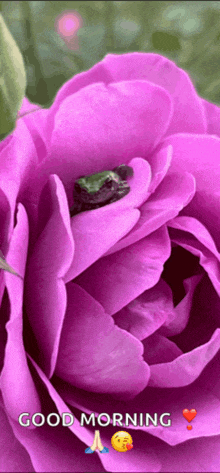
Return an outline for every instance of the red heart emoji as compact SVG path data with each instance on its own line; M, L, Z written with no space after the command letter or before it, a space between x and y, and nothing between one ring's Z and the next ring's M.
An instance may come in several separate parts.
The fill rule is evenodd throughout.
M130 444L126 444L127 450L131 450L133 447L134 446Z
M183 415L185 419L189 422L190 422L194 419L197 414L197 411L195 409L191 409L190 412L188 409L184 409L183 411Z

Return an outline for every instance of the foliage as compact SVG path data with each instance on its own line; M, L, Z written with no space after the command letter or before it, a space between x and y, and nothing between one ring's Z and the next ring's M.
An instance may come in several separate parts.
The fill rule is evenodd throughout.
M1 1L2 14L22 53L25 63L27 78L27 87L26 94L31 101L47 106L51 104L58 89L65 81L77 73L87 69L100 60L109 52L118 54L123 52L136 51L155 52L160 53L175 61L178 65L189 72L200 95L210 101L220 104L220 77L219 73L220 53L220 2L214 1L109 1ZM83 20L83 25L78 32L79 49L74 50L69 48L67 43L57 34L55 27L55 20L63 11L77 11Z
M1 14L0 15L0 111L1 109L0 118L0 139L4 138L7 134L13 130L16 120L17 112L21 105L25 93L26 85L26 77L23 59L18 47L6 25Z

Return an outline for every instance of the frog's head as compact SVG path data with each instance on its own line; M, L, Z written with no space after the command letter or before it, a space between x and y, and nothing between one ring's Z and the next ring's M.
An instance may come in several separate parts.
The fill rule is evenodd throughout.
M115 172L111 171L105 171L103 172L84 177L79 178L75 183L74 188L74 193L79 197L81 202L88 203L102 203L106 202L114 195L118 188L120 183L120 178Z

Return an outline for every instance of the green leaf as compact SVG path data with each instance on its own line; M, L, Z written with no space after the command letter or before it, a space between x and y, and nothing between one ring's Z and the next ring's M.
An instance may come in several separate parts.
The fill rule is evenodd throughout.
M6 261L0 249L0 269L2 269L11 273L12 274L13 274L21 278L22 279L20 275L17 273L15 271Z
M5 23L2 15L0 13L0 134L1 138L4 137L14 129L17 113L20 107L25 94L26 84L26 74L23 59L19 49Z

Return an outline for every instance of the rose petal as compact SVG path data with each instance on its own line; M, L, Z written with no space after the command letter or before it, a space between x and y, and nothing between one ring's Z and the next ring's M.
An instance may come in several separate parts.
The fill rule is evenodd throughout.
M41 171L42 175L47 176L53 172L59 175L66 189L69 203L72 202L73 181L81 175L87 175L104 170L112 169L119 164L126 163L136 156L144 157L153 150L165 133L169 124L171 113L171 102L168 93L158 86L142 81L134 81L132 82L122 82L106 86L100 83L86 87L64 100L57 111L51 142L51 153L42 164Z
M169 147L162 148L159 152L153 153L150 157L149 155L147 159L150 164L152 173L152 180L149 189L150 193L153 193L162 181L164 178L170 166L172 158L172 146L167 146Z
M205 133L207 127L204 109L203 105L187 73L183 70L177 67L175 63L167 58L158 54L150 53L127 53L129 54L117 55L109 54L104 58L103 63L111 77L111 82L116 82L124 80L130 81L137 79L145 80L162 87L169 92L173 100L174 107L172 120L168 129L167 134L180 132L201 133Z
M123 472L135 472L139 473L148 471L152 473L160 472L161 464L160 460L158 459L157 450L153 445L151 449L147 448L146 450L146 443L148 443L148 435L145 436L145 442L139 442L139 434L136 439L133 435L133 431L127 428L125 430L131 434L134 438L134 447L132 450L132 454L122 455L118 452L113 449L110 440L117 430L117 427L110 426L105 428L101 433L102 442L109 450L110 455L102 455L102 463L105 468L105 471L116 472L116 473Z
M151 375L149 383L149 386L166 387L178 387L185 386L193 382L200 374L204 368L216 354L220 347L220 329L216 329L209 342L191 351L180 356L170 363L164 363L153 365L151 365Z
M219 232L220 224L220 217L219 213L220 199L219 186L220 172L220 168L219 164L212 164L214 165L209 168L205 168L200 170L196 172L196 180L198 184L199 188L194 197L187 207L182 211L182 215L185 215L193 217L200 221L208 230L212 236L219 251L220 251L220 230Z
M182 133L176 134L166 137L161 144L161 147L172 145L173 149L173 155L170 167L168 173L175 172L179 172L183 173L185 171L193 174L196 178L196 190L203 190L202 181L200 185L199 173L202 171L213 170L214 168L219 166L220 142L220 138L213 136ZM213 180L208 183L216 187L217 183L213 174Z
M0 438L0 467L2 472L28 472L33 471L33 466L29 456L25 449L21 444L15 437L11 428L4 410L0 406L0 421L1 425Z
M169 445L173 447L190 439L195 439L199 437L208 437L220 434L219 418L220 408L218 379L219 381L219 355L216 355L210 364L208 364L198 379L192 384L184 387L172 389L168 388L159 389L147 386L140 394L133 399L125 402L117 400L117 411L123 415L123 422L125 419L125 413L129 413L132 418L136 412L139 420L139 414L148 412L153 418L157 412L158 424L156 427L150 421L148 426L143 425L143 427L130 425L129 427L123 424L124 429L129 431L134 441L135 449L141 448L142 442L156 450L158 461L163 459L159 454L162 444L165 450L169 452ZM90 393L89 397L83 390L78 390L58 379L57 378L56 383L57 388L66 402L77 409L90 415L93 411L97 417L101 412L105 412L109 413L111 419L115 411L115 407L111 397ZM193 428L189 436L189 432L186 427L188 422L183 418L182 412L185 407L190 408L195 407L198 414L193 421ZM159 421L161 414L166 413L170 413L171 424L168 428L161 425ZM216 384L217 394L213 393L212 386ZM105 431L111 428L105 426ZM113 433L114 433L118 426L115 426ZM143 415L143 420L145 423L145 415ZM163 422L167 422L166 416Z
M107 212L102 208L89 212L81 213L73 217L71 223L71 227L75 244L75 252L73 262L64 279L65 283L73 279L90 266L102 256L108 248L126 234L135 224L139 218L140 212L136 209L126 209L120 213L114 208L109 208Z
M45 424L41 427L31 431L27 432L27 428L22 427L17 423L13 422L12 426L14 433L18 439L24 446L30 457L36 471L48 472L74 472L95 471L100 472L104 471L102 467L101 463L96 455L90 456L84 454L85 446L90 446L94 438L94 433L89 431L87 427L81 426L79 421L75 415L73 426L64 427L60 424L54 428ZM49 413L58 411L61 417L63 413L71 413L71 411L56 391L46 376L35 362L29 357L37 373L37 377L41 380L48 393L48 399L44 389L44 404L48 409L44 414L46 418Z
M74 244L72 234L70 227L70 220L65 191L62 184L57 176L51 176L48 183L44 189L39 207L39 215L40 217L38 230L40 234L32 253L28 265L26 279L25 304L31 326L37 339L40 350L41 356L40 362L46 371L51 376L55 365L59 340L66 308L66 292L63 277L68 270L73 258L74 248Z
M149 235L160 227L169 220L177 215L184 206L192 199L195 192L195 180L191 174L187 173L184 174L178 173L165 176L165 177L155 192L142 206L140 210L141 211L141 215L137 223L130 232L130 233L123 238L112 247L105 255L109 255L129 246L130 245Z
M9 223L9 236L13 229L14 213L15 212L16 200L19 194L20 198L19 201L22 201L21 197L29 185L27 183L29 177L36 169L37 161L38 161L35 147L31 136L25 124L20 120L18 120L10 140L8 140L6 145L2 149L0 153L1 166L0 173L0 187L8 201L10 206Z
M55 372L60 377L78 387L95 392L101 392L114 394L119 396L124 395L128 398L133 396L140 392L147 384L149 377L149 367L142 359L142 344L131 335L114 325L113 320L94 299L81 288L74 283L70 282L67 286L68 304L60 340L59 350ZM130 383L131 375L134 382Z
M151 168L148 162L142 158L135 157L130 162L129 160L128 164L133 170L134 174L128 181L130 189L129 193L121 200L121 204L123 201L123 206L134 207L140 207L145 201L149 197L150 193L149 187L151 186L151 176L152 178Z
M40 472L79 472L92 471L102 472L104 471L96 455L85 455L85 446L72 432L72 427L63 427L61 424L53 428L46 423L42 426L31 431L15 422L10 421L11 426L15 436L29 454L35 471ZM63 402L62 407L66 407L62 412L69 412L69 410ZM58 396L52 396L56 398L56 402L59 406ZM52 412L56 412L56 408L50 411ZM83 435L86 437L85 430ZM74 424L78 421L75 419ZM84 428L80 427L81 431ZM87 436L89 438L89 432ZM92 436L90 433L90 439Z
M12 418L17 420L21 412L27 412L27 408L32 414L41 410L39 398L28 367L23 342L23 327L22 323L23 309L23 281L18 277L5 271L5 280L11 307L10 318L6 326L8 336L5 351L4 364L1 375L1 389L4 403L9 414ZM13 232L7 256L8 263L23 277L25 272L26 259L28 243L28 219L24 208L20 203L18 206L17 224Z
M116 313L146 290L154 286L158 281L163 269L163 264L168 258L170 254L170 241L166 227L163 226L155 232L132 245L128 250L127 248L109 256L105 256L95 263L77 278L76 282L81 286L99 302L103 306L107 313L111 315Z
M181 172L184 170L191 172L194 176L196 180L196 192L193 199L182 211L182 215L188 215L196 218L203 223L209 231L214 239L219 250L220 250L219 240L220 234L219 230L220 226L219 208L220 202L219 188L220 170L219 158L220 154L220 138L213 136L185 135L178 134L171 137L167 138L162 146L172 144L173 148L173 159L168 174L173 171Z
M183 281L183 285L186 291L186 295L176 306L176 307L169 311L163 325L160 327L158 332L163 335L170 337L181 333L185 328L189 320L192 303L193 298L195 289L203 276L199 275L197 276L193 276Z
M10 221L10 207L9 202L3 191L0 189L0 226L1 230L0 237L0 248L3 255L5 257L8 251L9 233L10 227L9 229ZM4 272L2 269L0 272L0 304L1 304L4 291L5 287Z
M208 125L207 130L207 134L212 135L216 135L220 138L220 107L203 99L201 99L205 111L207 124Z
M7 291L4 291L5 285L4 274L3 270L0 275L1 279L1 283L3 287L3 297L1 298L0 317L0 373L1 373L4 362L5 348L7 340L7 337L6 324L9 318L10 310L10 303L8 299L8 295Z
M141 295L132 301L125 307L114 315L114 319L117 325L124 330L126 330L140 340L142 340L154 333L157 329L163 325L169 316L169 312L173 313L174 310L173 305L172 292L169 286L161 279L155 286L141 294Z
M123 455L119 457L113 451L110 442L111 435L105 434L105 431L102 431L101 436L103 444L110 449L111 455L102 455L97 451L100 460L104 466L106 471L124 471L129 468L129 472L141 471L146 472L146 466L150 472L158 472L160 467L160 463L157 459L157 455L152 447L151 452L147 451L137 450L138 444L136 446L137 455L129 459L128 463L122 458L126 458ZM60 415L64 412L71 412L56 390L33 360L31 360L37 372L47 389L50 396L54 402ZM80 425L78 420L75 416L74 424L68 428L83 442L88 446L92 445L94 438L94 434L88 430L88 428ZM75 447L74 450L75 457L73 465L80 471L83 466L83 456L81 455L80 448ZM98 459L94 458L93 471L102 471L98 464ZM39 462L39 456L35 454L36 449L33 445L33 451L32 456L37 457L37 462ZM65 462L64 448L60 456ZM85 469L90 472L89 465L87 462ZM48 472L48 466L44 462L44 467ZM61 468L60 471L69 471ZM60 466L60 460L56 462ZM65 384L62 380L62 386ZM85 409L84 412L88 412Z
M220 215L219 211L220 205L220 200L219 189L217 190L217 186L219 187L220 170L213 167L202 172L197 173L196 180L198 180L198 173L199 175L199 185L202 181L203 189L196 193L193 199L188 205L181 213L183 215L190 216L195 218L201 222L208 230L212 236L218 250L220 252Z
M144 348L144 358L146 362L150 365L155 365L163 363L163 364L171 362L183 354L182 350L172 341L161 335L157 333L153 333L151 336L142 341Z
M216 472L220 471L220 440L219 436L213 437L207 438L201 438L193 439L193 443L189 441L175 447L171 447L167 449L162 446L161 445L160 454L162 464L160 472L187 472L191 473L192 471L197 472L205 471ZM210 413L212 419L214 414ZM209 423L208 418L207 421Z
M168 130L168 134L179 132L202 133L206 133L206 116L203 103L199 97L187 73L183 70L177 67L174 62L158 54L150 53L138 53L117 54L109 54L100 62L93 67L88 71L78 74L64 84L59 91L51 108L48 120L48 126L51 134L52 130L54 117L61 103L69 96L75 93L79 90L91 84L102 82L106 84L122 81L145 80L163 87L172 97L174 105L174 110L173 117Z
M24 97L19 111L18 113L18 117L21 117L25 115L41 108L39 105L32 103L25 97Z
M126 460L125 455L118 456L113 450L111 446L110 439L114 432L109 433L108 427L101 432L102 443L109 448L110 455L104 455L97 451L97 455L93 455L85 456L84 451L85 447L77 440L76 434L87 446L91 446L94 439L94 432L90 432L86 427L79 426L79 423L75 415L74 424L66 431L63 427L54 429L43 426L44 427L31 432L32 436L27 436L24 428L14 424L13 429L16 435L25 446L37 471L65 471L69 472L76 471L96 472L109 471L118 471L145 472L147 467L150 472L159 472L161 463L157 458L157 454L152 447L150 452L142 449L138 450L138 442L136 442L136 455ZM42 371L35 366L49 393L56 405L59 413L70 411L48 380L45 377ZM68 433L70 429L75 435L71 437ZM104 466L105 471L98 462L99 458Z
M58 91L53 103L48 111L47 132L48 137L51 138L54 127L54 123L56 114L60 106L65 99L76 93L85 87L92 84L102 82L106 84L111 83L111 77L109 73L104 66L102 61L95 65L90 69L88 70L75 75L75 76L63 84L63 85Z
M220 255L217 250L213 241L207 230L195 219L191 219L190 217L179 217L176 224L174 220L170 222L170 233L172 242L176 243L199 258L200 264L204 269L207 273L210 279L218 294L220 295ZM195 237L184 233L185 228L186 229L197 236ZM179 227L178 230L174 228L175 226Z
M199 241L210 251L214 254L219 261L220 261L220 255L216 247L215 243L210 234L204 225L196 219L191 217L180 216L168 222L168 227L179 229L179 230L187 232L191 234Z
M38 162L40 162L45 158L50 146L50 143L48 138L46 126L48 114L48 109L40 109L26 115L22 116L21 120L25 123L31 135L35 145L38 157Z

